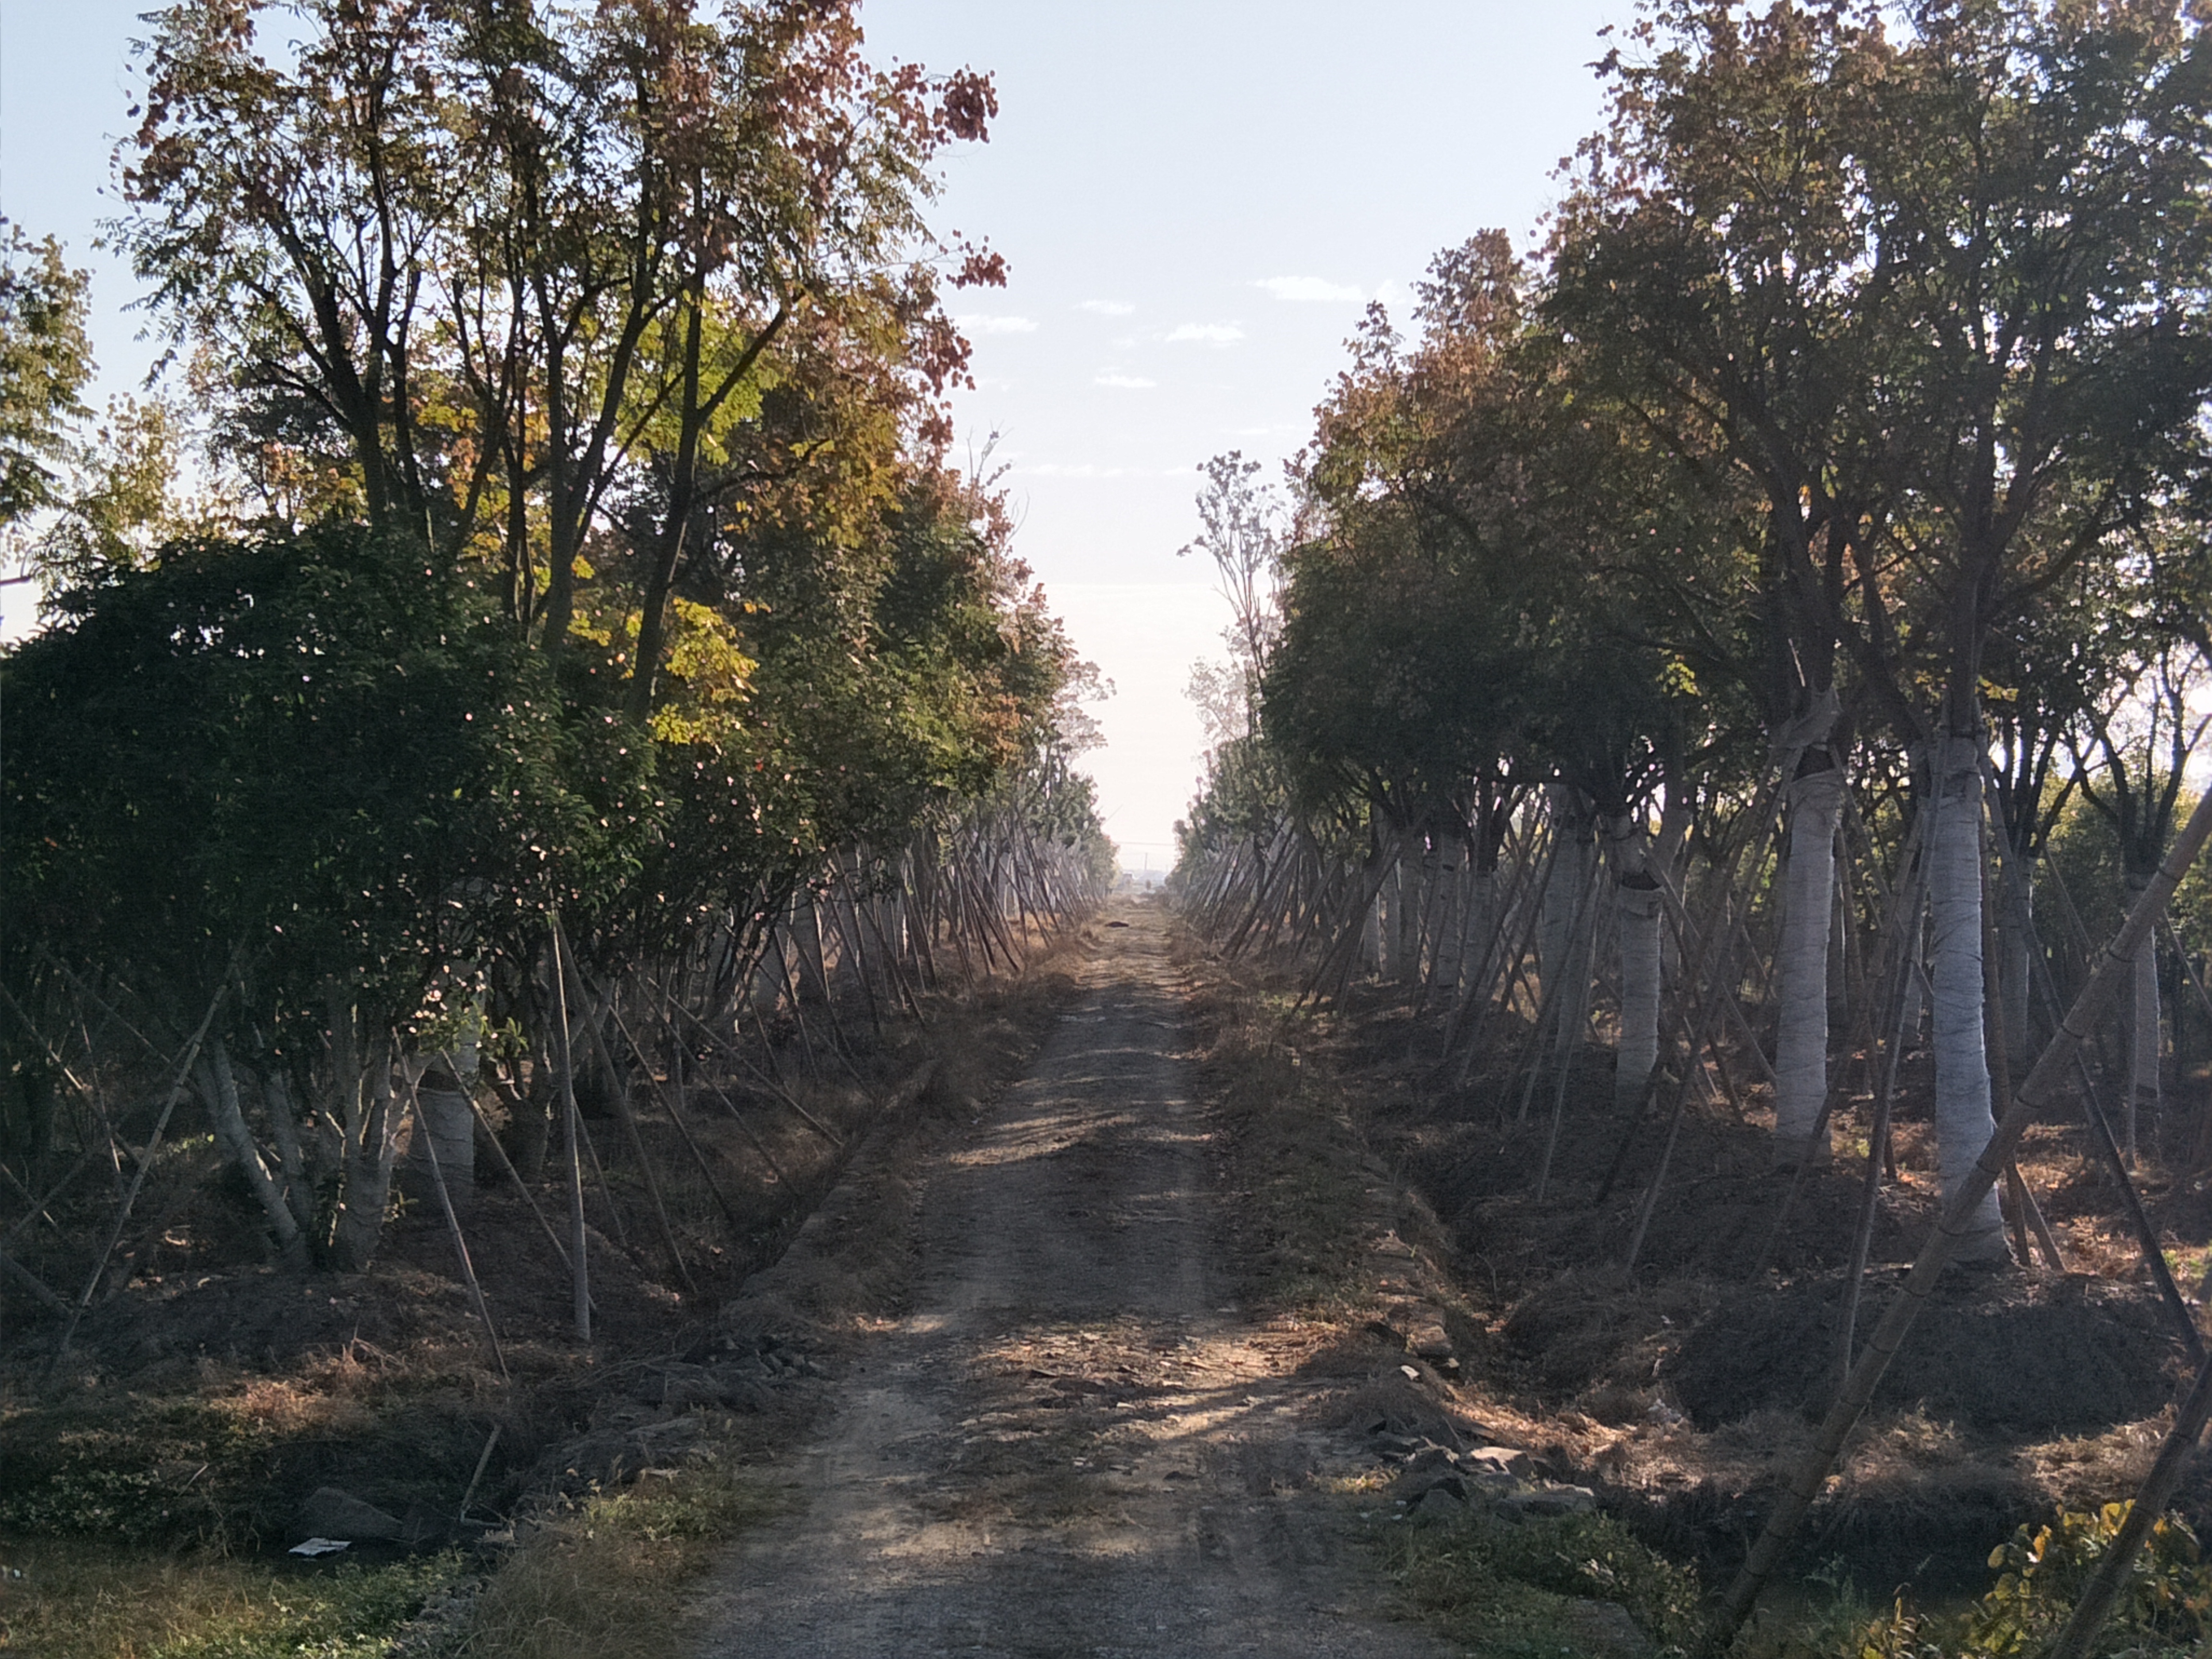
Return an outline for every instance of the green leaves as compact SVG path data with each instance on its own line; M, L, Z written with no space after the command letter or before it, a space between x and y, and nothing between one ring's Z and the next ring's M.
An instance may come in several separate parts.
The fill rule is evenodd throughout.
M52 237L35 243L17 228L0 246L0 526L12 523L55 500L58 466L67 457L66 423L84 412L79 398L94 368L85 326L88 279L85 271L70 270Z
M296 540L175 544L156 565L65 596L60 625L16 648L5 668L9 936L17 951L45 939L80 959L130 968L154 994L184 1000L219 971L234 943L246 947L258 1018L314 1018L328 977L357 984L370 1004L408 1017L436 974L514 935L557 898L602 893L622 864L610 814L633 783L619 764L589 769L590 747L568 729L544 669L468 592L437 578L415 544L337 527Z

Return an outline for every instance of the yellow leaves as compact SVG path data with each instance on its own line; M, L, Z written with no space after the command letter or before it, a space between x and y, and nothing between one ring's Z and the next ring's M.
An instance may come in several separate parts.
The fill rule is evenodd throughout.
M652 719L654 737L664 743L714 743L726 740L737 731L736 708L746 700L757 663L743 651L732 623L709 606L679 598L672 601L668 628L667 659L661 671L665 682L665 697Z

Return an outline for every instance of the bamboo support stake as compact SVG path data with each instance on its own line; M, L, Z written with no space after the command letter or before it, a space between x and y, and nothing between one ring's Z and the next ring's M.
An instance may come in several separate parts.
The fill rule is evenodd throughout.
M748 1122L738 1108L714 1081L711 1075L702 1072L701 1079L730 1114L776 1181L794 1191L798 1190Z
M2058 1099L2069 1071L2134 965L2135 952L2212 833L2212 792L2199 801L2157 872L2103 954L2094 972L2022 1084L1960 1191L1954 1194L1820 1426L1814 1445L1795 1472L1723 1601L1708 1635L1707 1651L1723 1651L1741 1628L1910 1329L1931 1295L1955 1247L2033 1121Z
M2112 1133L2096 1080L2087 1066L2085 1056L2077 1049L2073 1063L2081 1087L2084 1116L2092 1143L2102 1157L2118 1192L2143 1261L2151 1275L2169 1322L2195 1362L2203 1360L2207 1350L2193 1316L2173 1278L2161 1243L2142 1204L2140 1193ZM2030 951L2032 964L2040 970L2036 987L2055 1011L2055 989L2039 951Z
M712 1045L754 1072L755 1079L763 1084L765 1091L787 1106L837 1150L843 1151L845 1143L842 1139L811 1113L788 1092L767 1080L714 1031L686 1009L672 1003L672 1006L704 1036Z
M502 1172L520 1192L561 1262L564 1271L574 1271L568 1253L526 1183L522 1179L477 1103L471 1097L469 1103L475 1120Z
M0 1248L11 1246L40 1219L44 1218L59 1232L59 1225L47 1212L51 1206L94 1161L94 1153L88 1150L81 1152L76 1162L51 1184L43 1194L33 1200L31 1210L9 1226L4 1235L0 1235Z
M645 1071L648 1085L678 1130L716 1203L736 1233L743 1233L743 1225L714 1175L703 1152L678 1110L675 1097L683 1086L680 1074L671 1079L674 1092L664 1091L648 1064ZM642 1057L644 1051L639 1047L617 1011L614 1015L617 1028L626 1042ZM680 1064L682 1048L680 1041L673 1045Z
M570 1264L572 1281L572 1316L577 1340L587 1344L592 1340L592 1301L589 1287L586 1225L584 1206L580 1118L575 1102L573 1084L574 1072L566 975L557 915L552 929L555 989L560 1046L560 1085L568 1160L568 1180L570 1216Z
M70 1307L40 1279L3 1249L0 1249L0 1270L32 1295L41 1304L58 1316L68 1317Z
M202 1019L186 1047L173 1082L109 1234L82 1290L74 1304L47 1369L50 1376L59 1364L77 1328L94 1296L131 1212L172 1115L185 1090L186 1080L237 967L238 953L234 950L231 963L222 976Z
M635 1160L647 1190L649 1207L684 1291L696 1297L697 1291L665 1209L658 1179L647 1154L619 1079L612 1095L616 1113ZM617 1070L595 1019L586 1033L611 1078L617 1077ZM611 992L605 1003L619 1028L621 1020ZM611 1209L613 1203L611 1190L607 1195Z
M2162 1514L2212 1414L2212 1358L2201 1361L2191 1389L2185 1397L2152 1468L2134 1498L2118 1533L2106 1547L2064 1627L2048 1652L2045 1659L2082 1659L2107 1617L2142 1542Z
M409 1109L416 1133L422 1138L440 1206L457 1255L464 1282L504 1382L512 1379L487 1302L476 1273L439 1159L434 1137L420 1107L420 1079L410 1084Z

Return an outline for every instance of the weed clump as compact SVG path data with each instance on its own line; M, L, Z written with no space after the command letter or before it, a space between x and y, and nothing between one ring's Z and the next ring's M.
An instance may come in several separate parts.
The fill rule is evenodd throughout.
M652 1472L626 1489L592 1492L533 1529L509 1562L487 1584L473 1607L458 1650L475 1659L657 1659L678 1647L692 1612L681 1591L735 1536L781 1512L784 1498L711 1450L688 1468Z
M1462 1525L1437 1528L1392 1526L1384 1546L1389 1573L1407 1601L1474 1650L1500 1659L1555 1659L1583 1603L1608 1602L1623 1609L1640 1630L1666 1648L1686 1650L1698 1630L1698 1581L1692 1569L1672 1563L1643 1544L1614 1518L1601 1515L1561 1516L1514 1522L1478 1515Z
M394 1637L428 1604L466 1584L476 1570L459 1551L381 1564L350 1563L311 1569L242 1560L198 1552L161 1557L75 1539L0 1546L0 1650L40 1655L44 1659L382 1659Z
M1774 1659L2008 1659L2040 1652L2064 1626L2088 1579L2114 1540L2132 1505L2115 1501L2090 1510L2064 1510L2040 1527L2022 1526L1990 1554L1989 1565L2001 1573L1995 1585L1971 1607L1948 1613L1917 1610L1900 1595L1888 1612L1871 1618L1844 1592L1838 1576L1826 1580L1838 1590L1837 1606L1782 1643ZM2094 1650L2138 1659L2176 1659L2203 1653L2212 1637L2212 1565L2204 1563L2196 1535L2179 1516L2170 1513L2157 1521L2133 1563Z

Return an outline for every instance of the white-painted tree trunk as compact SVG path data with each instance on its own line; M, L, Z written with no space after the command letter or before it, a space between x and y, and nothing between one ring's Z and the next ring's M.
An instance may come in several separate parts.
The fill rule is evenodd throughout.
M1547 994L1555 1006L1555 1052L1564 1054L1580 1042L1571 1013L1579 1001L1576 981L1589 971L1593 918L1588 896L1595 851L1589 816L1577 792L1561 782L1549 786L1556 851L1543 894L1539 936L1540 964Z
M1993 1130L1984 1010L1981 824L1983 787L1979 748L1974 737L1948 736L1940 750L1929 896L1932 945L1930 993L1936 1081L1935 1122L1943 1192L1947 1203L1963 1187ZM1955 1249L1960 1260L1999 1260L2008 1255L1996 1189L1989 1189Z
M1463 915L1462 976L1471 995L1487 993L1489 976L1497 970L1497 876L1494 867L1486 868L1478 864L1468 872L1467 896Z
M1830 896L1832 912L1827 953L1826 995L1828 1024L1831 1033L1849 1030L1850 1018L1850 980L1848 953L1849 922L1844 910L1847 901L1844 873L1846 868L1839 817L1838 832L1832 849Z
M1607 824L1617 874L1614 890L1620 958L1620 1022L1616 1056L1615 1104L1618 1109L1632 1110L1641 1102L1656 1060L1662 978L1661 945L1661 900L1658 880L1650 872L1648 844L1640 813L1613 821Z
M1843 770L1832 764L1801 775L1790 786L1790 821L1784 879L1781 939L1776 953L1776 993L1779 1015L1775 1065L1777 1118L1773 1159L1780 1167L1827 1155L1825 1134L1816 1133L1827 1090L1829 940L1834 918L1834 844L1845 788Z
M1419 975L1419 884L1416 866L1401 854L1395 860L1386 891L1389 896L1389 958L1386 971L1391 981L1408 986L1415 982Z
M1688 836L1694 819L1692 793L1678 781L1669 781L1656 837L1647 858L1647 868L1678 896L1686 895L1688 868ZM1674 930L1662 925L1660 930L1662 982L1678 982L1683 971L1680 941Z
M1437 870L1437 888L1431 954L1431 988L1448 1000L1456 993L1462 973L1462 953L1464 933L1462 910L1464 883L1462 873L1463 848L1455 842L1446 841L1439 847Z

